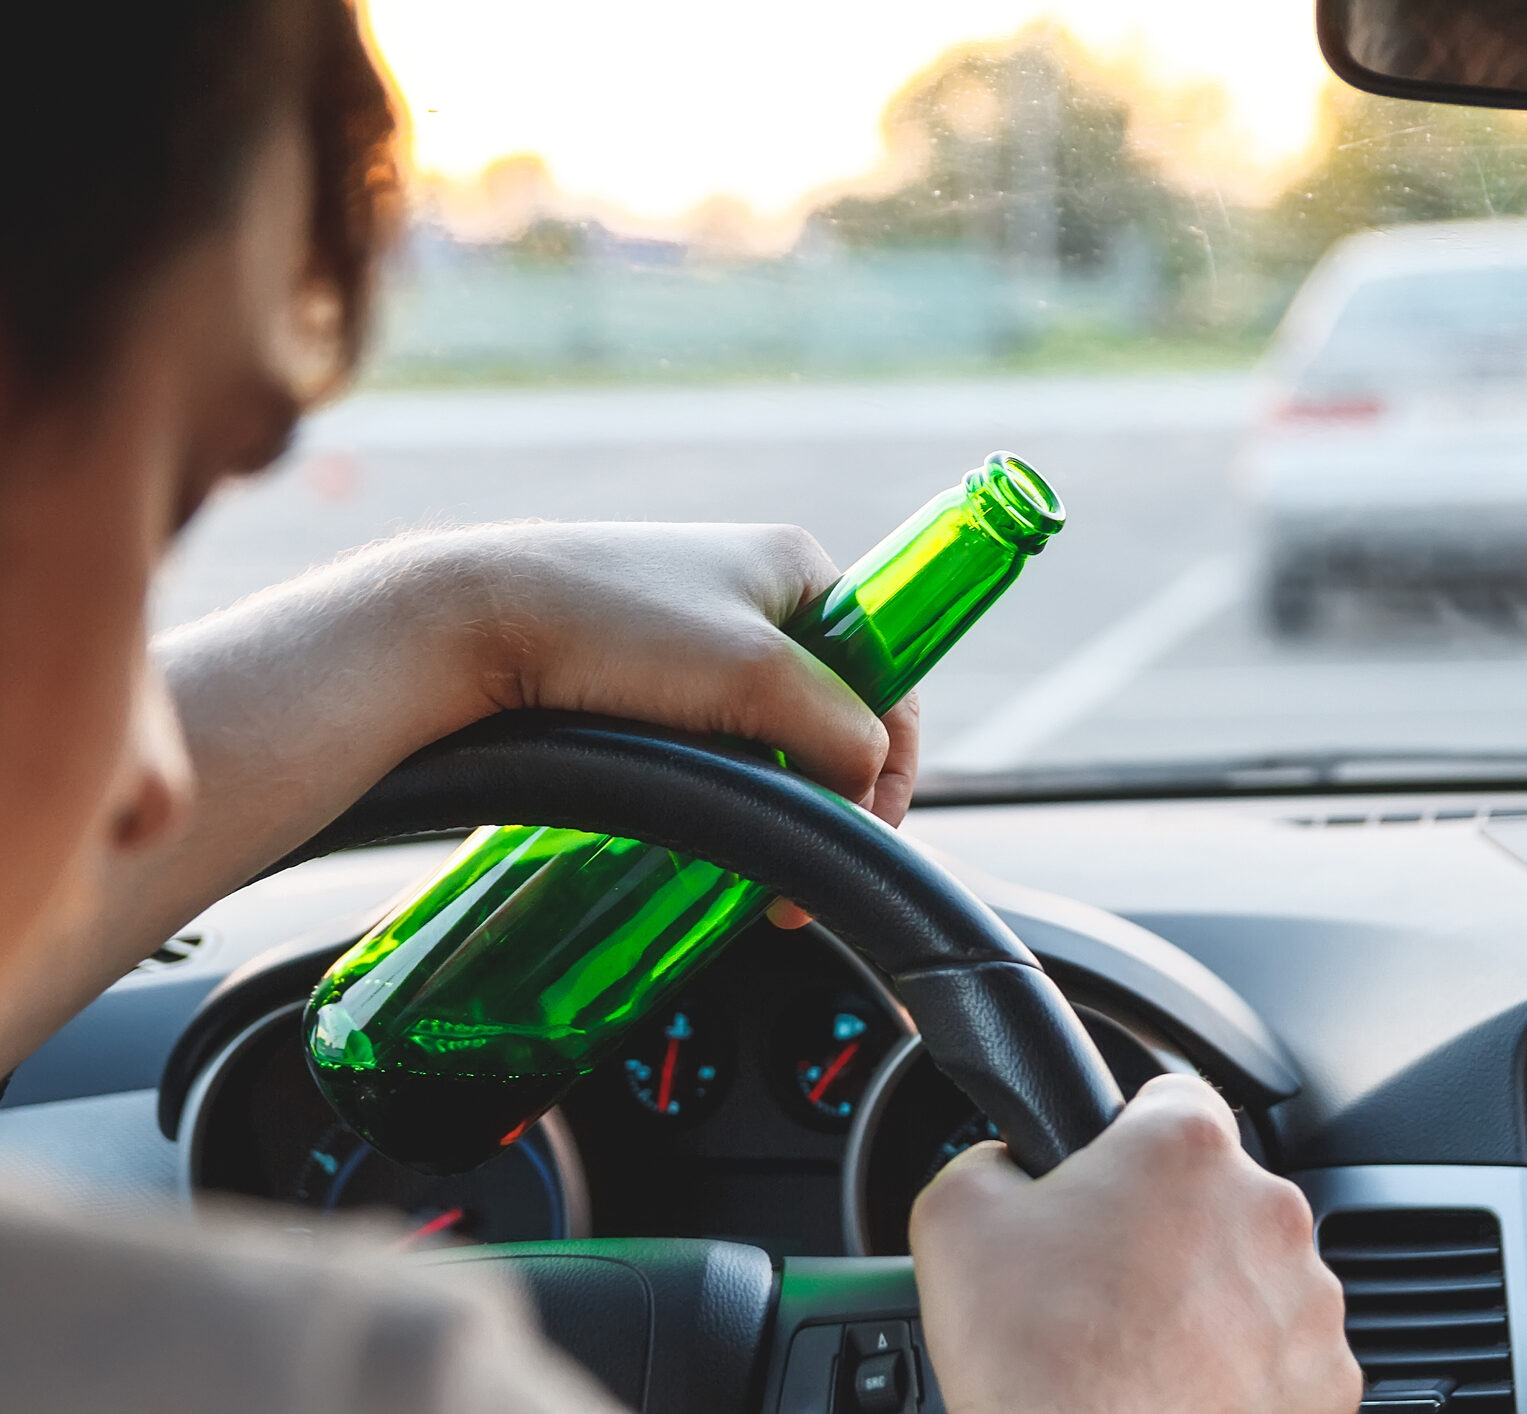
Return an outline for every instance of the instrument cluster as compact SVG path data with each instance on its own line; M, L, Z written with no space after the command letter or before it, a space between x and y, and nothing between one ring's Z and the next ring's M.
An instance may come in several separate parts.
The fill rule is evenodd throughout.
M406 1244L526 1241L593 1236L680 1236L722 1238L759 1245L776 1256L904 1253L907 1221L916 1193L960 1150L995 1135L988 1121L930 1062L907 1017L880 976L822 928L783 932L760 922L631 1034L522 1139L477 1170L454 1177L424 1176L385 1159L339 1121L307 1073L300 1042L301 998L290 998L230 1041L202 1073L187 1102L180 1149L188 1190L233 1192L285 1204L293 1226L311 1226L336 1213L368 1211L389 1215ZM1162 1070L1191 1068L1181 1054L1137 1022L1080 1004L1081 1016L1127 1094Z
M608 1235L715 1235L754 1242L780 1254L832 1254L844 1251L840 1193L848 1136L868 1087L888 1053L911 1033L910 1024L882 982L864 963L818 927L787 934L761 922L632 1034L521 1141L472 1173L453 1177L423 1176L385 1159L339 1121L308 1075L300 1044L301 998L292 997L228 1042L196 1081L181 1130L183 1179L192 1193L229 1192L283 1203L294 1226L310 1226L333 1214L363 1210L387 1214L406 1243L494 1242Z

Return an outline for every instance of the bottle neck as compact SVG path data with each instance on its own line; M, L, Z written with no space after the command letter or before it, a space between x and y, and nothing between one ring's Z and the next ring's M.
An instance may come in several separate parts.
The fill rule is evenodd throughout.
M855 564L830 588L790 618L784 631L831 668L879 715L899 700L945 653L1013 581L1022 566L1065 521L1060 501L1033 471L1016 458L999 451L957 485L928 503Z
M982 467L970 471L964 479L965 494L972 514L983 529L1010 548L1028 556L1041 552L1050 537L1063 527L1066 513L1057 496L1037 474L1017 457L1005 452L994 452Z

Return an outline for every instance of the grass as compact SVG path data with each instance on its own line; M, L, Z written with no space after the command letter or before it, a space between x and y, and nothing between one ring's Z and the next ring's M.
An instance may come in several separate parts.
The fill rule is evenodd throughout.
M786 363L692 364L666 360L649 367L597 364L538 367L488 360L389 363L384 357L368 366L360 385L366 390L587 387L676 387L946 379L1032 374L1183 372L1250 368L1265 347L1265 333L1240 330L1146 335L1090 328L1063 328L1050 331L1031 345L1000 356L941 362L902 361L799 368Z

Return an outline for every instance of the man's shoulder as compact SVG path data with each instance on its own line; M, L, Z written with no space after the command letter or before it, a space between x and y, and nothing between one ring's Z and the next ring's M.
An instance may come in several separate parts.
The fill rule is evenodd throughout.
M349 1414L467 1414L474 1409L523 1410L527 1414L600 1410L603 1398L541 1340L512 1286L406 1260L392 1248L390 1231L338 1225L320 1234L298 1234L250 1212L224 1211L190 1220L167 1210L110 1218L76 1215L27 1190L0 1184L0 1407L38 1414L73 1414L94 1407L130 1414L216 1409L221 1414Z

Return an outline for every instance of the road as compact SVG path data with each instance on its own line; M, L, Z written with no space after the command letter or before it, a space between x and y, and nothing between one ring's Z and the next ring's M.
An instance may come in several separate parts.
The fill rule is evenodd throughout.
M977 769L1037 762L1158 759L1336 747L1509 749L1527 745L1527 638L1470 623L1443 605L1409 611L1346 605L1317 637L1294 645L1271 642L1257 624L1252 527L1233 493L1230 466L1252 416L1252 387L1241 374L1117 378L1032 378L966 383L750 389L364 394L315 417L286 461L262 483L226 494L195 529L162 583L154 617L161 626L196 616L366 541L407 528L488 518L793 520L807 527L842 564L998 445L1023 454L1055 482L1070 510L1071 524L923 687L926 760L945 767Z

